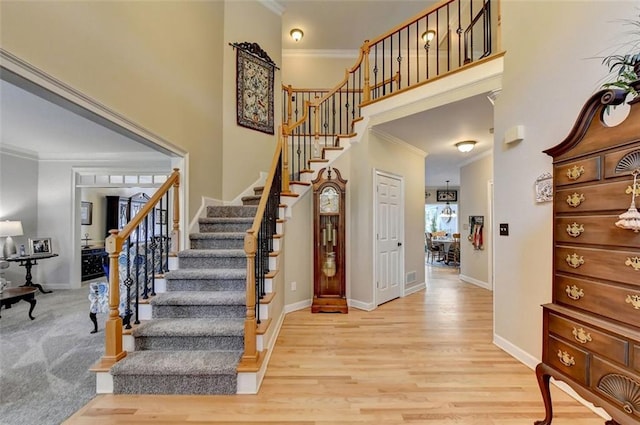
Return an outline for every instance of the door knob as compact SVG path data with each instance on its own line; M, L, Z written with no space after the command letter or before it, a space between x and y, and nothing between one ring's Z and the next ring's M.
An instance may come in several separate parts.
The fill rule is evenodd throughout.
M399 241L397 245L399 246L402 246L402 243L400 242Z

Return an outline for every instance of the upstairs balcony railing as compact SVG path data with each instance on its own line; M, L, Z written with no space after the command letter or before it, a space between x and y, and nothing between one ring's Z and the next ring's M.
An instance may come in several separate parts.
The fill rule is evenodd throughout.
M288 180L301 180L301 175L309 170L309 160L322 157L323 148L337 148L339 137L349 137L353 132L353 125L361 116L360 108L376 101L421 85L469 65L491 55L495 50L496 14L492 12L498 0L449 0L437 4L380 36L364 42L354 66L346 70L344 79L332 89L295 89L290 86L283 87L283 135L287 140L283 152L283 165L289 166L283 179L285 192L289 191Z

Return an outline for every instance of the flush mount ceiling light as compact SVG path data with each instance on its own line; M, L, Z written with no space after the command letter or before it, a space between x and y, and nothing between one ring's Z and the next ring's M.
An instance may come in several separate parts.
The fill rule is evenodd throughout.
M455 145L459 151L465 153L471 151L474 147L477 142L472 140L468 140L466 141L462 141L455 144Z
M429 30L425 32L424 32L421 37L423 41L424 42L428 44L431 40L432 41L436 34L437 33L433 30Z
M295 42L297 42L301 40L303 38L304 34L302 30L297 28L295 28L290 31L290 35Z

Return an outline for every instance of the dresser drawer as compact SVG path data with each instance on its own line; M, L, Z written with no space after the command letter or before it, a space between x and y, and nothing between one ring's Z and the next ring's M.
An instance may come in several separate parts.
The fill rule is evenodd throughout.
M549 334L546 358L546 363L551 365L560 371L583 385L587 385L587 380L588 352L578 348L570 344L565 343L554 337Z
M599 180L601 176L600 157L594 157L592 158L584 159L577 161L554 166L554 182L556 187L557 187L569 184L590 182Z
M554 286L554 302L591 312L634 326L640 326L640 290L631 290L622 286L563 276L556 274Z
M628 414L636 419L640 417L640 399L637 395L640 391L640 378L630 370L616 366L597 356L593 356L590 367L590 387L597 393L610 400Z
M556 246L554 258L556 271L577 274L590 278L597 278L626 283L633 285L640 285L640 249L626 251L586 248L562 245Z
M626 189L631 187L632 181L619 181L619 182L600 184L596 186L587 186L563 189L555 191L554 200L555 213L567 213L601 211L616 211L618 214L629 208L631 200L631 195L625 193Z
M614 215L582 216L564 216L555 218L555 235L556 241L562 243L608 245L612 245L624 247L636 248L640 246L640 234L632 231L619 228L615 224L618 219L618 214Z
M549 332L568 341L592 352L597 353L623 365L628 365L628 342L615 336L600 331L581 323L553 314L549 314L548 321Z
M605 154L604 159L604 177L607 178L626 176L631 180L631 172L621 173L616 173L615 171L616 167L621 159L626 155L639 149L640 149L640 143L636 143L633 147L630 147L622 150L618 150Z

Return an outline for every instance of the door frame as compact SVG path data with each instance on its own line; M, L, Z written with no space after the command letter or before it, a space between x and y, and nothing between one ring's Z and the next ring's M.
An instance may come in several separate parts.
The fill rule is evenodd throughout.
M373 213L372 230L373 239L372 264L373 268L372 275L374 278L372 282L373 298L373 309L378 308L377 295L378 267L378 260L377 256L378 248L378 240L376 236L378 215L378 194L377 190L378 184L378 177L382 176L399 180L400 186L399 207L400 205L399 220L400 237L402 241L401 252L399 258L398 272L400 280L400 297L405 297L405 260L404 256L405 240L405 227L404 222L405 200L404 190L405 191L404 177L400 175L375 168L373 168L373 183L372 187L373 195L373 202L372 209Z

